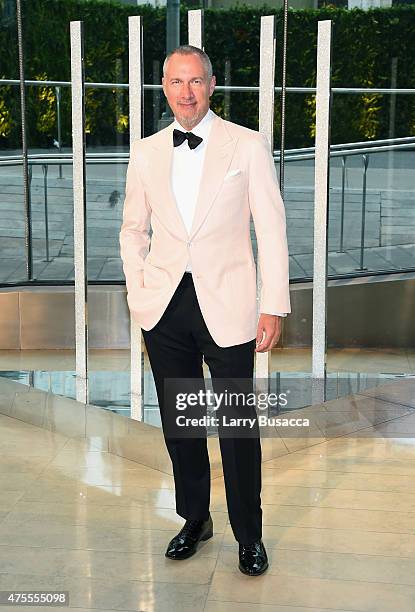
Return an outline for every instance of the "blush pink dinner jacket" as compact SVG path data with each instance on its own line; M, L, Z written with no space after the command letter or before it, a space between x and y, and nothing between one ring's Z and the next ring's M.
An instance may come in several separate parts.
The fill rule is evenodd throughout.
M289 289L289 266L285 212L268 140L260 133L223 119L215 115L208 140L200 186L192 227L189 236L176 204L171 185L171 168L173 148L173 124L150 136L133 142L130 150L122 224L119 236L121 257L126 280L127 300L131 315L145 331L149 331L160 320L182 277L190 257L195 289L202 314L213 339L221 348L250 341L256 337L258 320L257 309L256 272L250 236L250 219L251 213L257 239L261 282L259 305L259 313L291 312Z

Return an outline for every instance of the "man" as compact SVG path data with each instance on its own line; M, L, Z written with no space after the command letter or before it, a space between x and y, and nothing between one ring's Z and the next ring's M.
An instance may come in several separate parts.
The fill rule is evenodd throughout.
M163 89L176 120L168 127L151 136L132 143L127 174L126 193L120 243L130 311L141 327L155 381L166 444L172 461L176 493L176 512L186 520L182 529L168 545L165 557L177 560L194 555L200 542L213 536L212 519L209 512L210 470L206 437L173 437L166 435L166 421L171 418L169 393L165 394L164 379L195 379L203 377L203 358L209 368L212 381L236 377L252 382L255 352L269 351L280 337L280 318L290 312L288 257L285 214L269 144L260 133L222 119L208 107L216 82L209 57L200 49L187 45L179 47L167 56L164 64ZM261 449L259 437L219 437L229 518L236 539L239 543L239 570L251 576L262 574L269 565L262 539L261 478ZM257 320L256 274L250 235L250 214L256 230L262 286ZM246 407L244 414L251 416L254 410Z

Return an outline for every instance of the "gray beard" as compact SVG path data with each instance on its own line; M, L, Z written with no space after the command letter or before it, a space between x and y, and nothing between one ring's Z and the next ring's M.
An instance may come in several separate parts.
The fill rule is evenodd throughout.
M201 118L200 114L196 114L192 119L186 118L182 118L178 116L179 123L184 127L185 127L187 131L191 131L200 121L202 117Z

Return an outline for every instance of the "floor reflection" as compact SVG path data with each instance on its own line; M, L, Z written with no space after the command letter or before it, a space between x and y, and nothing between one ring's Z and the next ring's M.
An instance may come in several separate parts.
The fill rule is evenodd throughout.
M264 380L257 380L257 391L271 393L274 397L284 395L287 404L275 402L267 410L269 415L281 414L321 402L313 401L311 373L307 372L291 372L272 372L264 387ZM106 371L89 371L89 404L126 416L130 418L130 373L126 371ZM325 398L321 401L329 401L384 384L388 380L413 377L412 373L382 373L328 372L325 383ZM0 371L0 376L32 387L44 391L74 399L76 395L75 386L75 371L18 370ZM151 371L145 370L144 375L144 422L160 427L161 423L155 386Z

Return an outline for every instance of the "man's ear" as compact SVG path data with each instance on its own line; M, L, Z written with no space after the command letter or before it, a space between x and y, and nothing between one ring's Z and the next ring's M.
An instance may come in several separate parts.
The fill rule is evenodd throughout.
M162 86L163 92L166 96L165 87L165 79L166 78L162 77Z
M216 76L214 75L212 75L212 78L210 84L210 96L212 95L216 85Z

